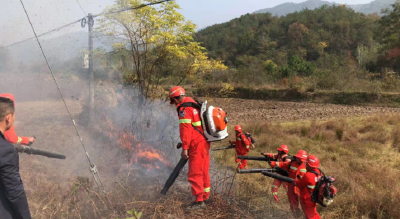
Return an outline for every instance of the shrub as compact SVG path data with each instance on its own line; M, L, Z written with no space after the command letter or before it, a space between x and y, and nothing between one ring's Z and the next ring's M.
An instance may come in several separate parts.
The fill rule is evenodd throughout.
M341 141L343 139L343 135L344 131L342 128L339 128L335 130L336 135L339 141Z

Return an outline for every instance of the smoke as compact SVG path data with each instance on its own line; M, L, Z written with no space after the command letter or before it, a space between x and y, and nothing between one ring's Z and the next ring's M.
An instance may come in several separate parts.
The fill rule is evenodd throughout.
M139 106L137 89L133 87L126 87L121 85L119 69L106 65L98 58L95 63L95 100L94 123L89 125L89 103L88 98L89 86L87 69L83 68L83 58L79 51L85 48L81 47L69 51L69 57L55 58L53 52L46 52L46 47L50 51L58 51L57 47L44 43L45 52L48 57L56 79L59 84L67 105L75 121L91 160L96 164L103 181L108 186L115 182L122 174L137 174L143 177L154 177L161 173L168 174L178 157L175 147L179 139L178 126L175 109L162 100L148 100L146 106ZM36 156L21 154L21 167L22 177L26 182L26 188L30 190L34 186L27 182L34 181L32 173L41 172L50 184L69 186L75 177L82 176L92 179L87 158L57 88L40 52L39 48L33 47L24 55L20 47L12 47L1 50L0 61L4 64L0 71L0 93L11 93L15 95L17 106L17 115L16 130L18 135L25 136L35 135L37 139L34 147L62 153L67 156L67 160L57 160ZM149 161L142 157L134 161L130 159L141 151L134 149L141 143L142 151L157 152L167 163L158 162L153 159ZM121 146L120 138L127 133L133 134L136 140L131 145L132 149L128 149ZM67 43L61 47L72 47L71 43ZM154 169L148 168L152 165L159 167Z

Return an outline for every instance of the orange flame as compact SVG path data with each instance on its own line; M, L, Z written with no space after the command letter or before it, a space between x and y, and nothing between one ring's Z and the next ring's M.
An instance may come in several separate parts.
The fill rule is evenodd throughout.
M160 163L166 166L170 166L170 163L166 159L166 155L162 152L157 150L153 147L147 143L143 148L143 143L139 141L133 133L128 130L118 131L114 128L113 123L107 116L105 116L106 120L110 127L111 131L108 135L110 138L113 137L117 139L117 142L120 147L127 150L126 153L128 153L129 160L129 164L137 163L144 167L148 170L155 168L160 170Z

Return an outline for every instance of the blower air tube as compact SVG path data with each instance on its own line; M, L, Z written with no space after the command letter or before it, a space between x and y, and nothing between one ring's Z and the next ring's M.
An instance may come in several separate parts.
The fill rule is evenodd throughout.
M239 169L238 172L239 174L254 173L262 173L264 171L272 172L276 172L276 169L270 168L256 168L254 169Z
M167 180L164 186L164 187L161 192L162 195L166 195L166 194L171 186L172 186L179 175L181 171L188 161L188 159L185 159L181 158L180 160Z
M271 172L263 171L262 174L269 177L280 180L281 181L289 183L293 183L294 179L287 177L272 173Z
M262 157L250 156L245 156L239 155L238 154L237 159L250 160L266 161L270 161L270 159L266 157Z

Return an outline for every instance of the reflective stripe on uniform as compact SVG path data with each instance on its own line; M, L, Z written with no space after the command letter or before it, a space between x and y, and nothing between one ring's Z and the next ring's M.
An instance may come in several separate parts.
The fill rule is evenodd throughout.
M201 126L201 121L196 122L192 123L193 126Z
M305 169L300 169L300 172L306 173L308 171Z
M22 142L22 138L18 137L18 141L17 142L18 144Z
M307 185L308 188L313 189L316 187L314 186Z
M192 120L190 119L181 119L180 118L179 123L191 123Z
M279 162L276 162L276 166L279 167Z
M210 193L210 187L206 188L204 188L204 192L208 193L209 191Z
M278 194L277 192L275 192L271 194L275 195L279 195Z
M250 148L250 146L246 146L246 148Z
M237 165L240 165L241 163L242 162L238 162Z
M276 185L272 185L272 188L277 188L277 186Z
M273 155L273 159L276 159L275 154Z
M298 168L291 166L290 167L290 168L297 171Z

